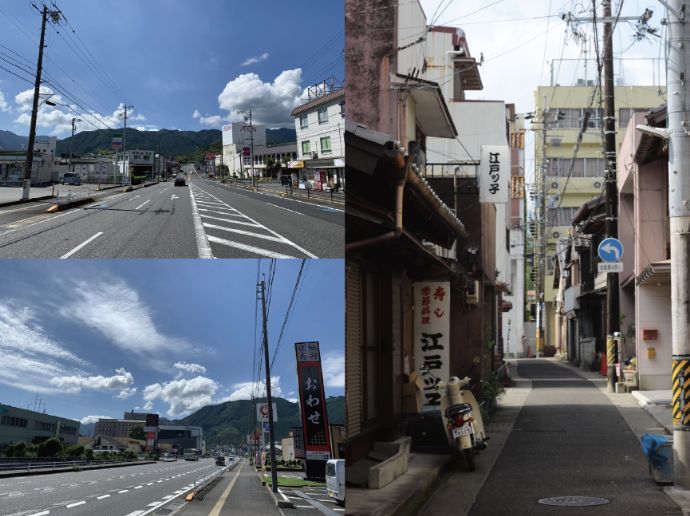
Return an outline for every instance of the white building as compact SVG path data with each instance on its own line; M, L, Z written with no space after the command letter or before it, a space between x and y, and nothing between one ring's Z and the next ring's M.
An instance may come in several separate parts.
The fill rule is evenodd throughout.
M299 187L320 190L328 190L334 187L344 187L345 154L344 141L344 115L345 89L334 90L323 88L315 96L293 110L292 115L295 119L298 159L290 164L294 175L298 175Z
M34 153L31 177L31 186L38 186L47 185L54 181L58 181L57 164L55 157L57 140L57 137L37 136L34 142ZM9 150L7 151L0 151L0 184L10 185L11 184L21 184L23 180L26 157L26 150Z
M253 144L255 154L259 148L266 147L266 126L253 124L250 128L249 123L241 122L235 122L223 126L222 131L223 157L223 164L228 166L230 176L241 177L252 177L251 148ZM258 171L254 168L254 174L256 177Z

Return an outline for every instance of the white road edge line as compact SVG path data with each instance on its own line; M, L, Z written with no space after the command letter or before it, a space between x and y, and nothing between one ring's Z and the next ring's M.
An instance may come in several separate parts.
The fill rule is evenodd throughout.
M213 258L213 256L209 241L206 234L201 221L194 196L190 185L190 196L192 207L192 214L199 257L205 259Z
M278 208L297 214L304 216L305 214L300 212L283 207L269 202L268 202L265 204Z
M142 207L151 201L150 200L150 199L146 201L137 207L136 206L135 210L140 210L138 209Z
M84 500L78 502L66 505L66 508L71 508L82 505L86 504L86 501Z
M70 251L60 257L60 259L66 259L68 258L84 247L97 238L103 234L103 232L99 232L94 235Z

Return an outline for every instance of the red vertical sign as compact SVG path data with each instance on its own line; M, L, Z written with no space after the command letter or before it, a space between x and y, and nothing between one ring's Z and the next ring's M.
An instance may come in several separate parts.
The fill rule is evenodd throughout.
M319 342L302 342L295 344L298 374L300 403L304 436L305 459L325 461L331 458L329 429L326 406L326 400L322 376Z

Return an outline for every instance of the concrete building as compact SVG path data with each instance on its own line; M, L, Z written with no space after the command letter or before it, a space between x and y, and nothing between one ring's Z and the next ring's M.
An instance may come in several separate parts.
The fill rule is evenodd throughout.
M546 159L545 177L546 213L546 278L553 278L557 258L557 245L562 239L566 247L572 219L581 206L600 195L603 191L605 167L601 131L604 109L593 106L594 87L591 82L580 80L573 86L540 86L535 93L535 108L537 114L547 113L547 124L534 124L535 136L535 166L539 168ZM616 143L619 151L629 121L635 112L644 112L657 107L665 102L665 89L658 86L633 86L617 85L614 92L617 126ZM556 303L559 282L547 281L544 294L545 310L544 321L545 343L564 353L563 327ZM590 112L586 130L583 135L577 154L573 160L573 150L583 123L585 112ZM605 351L605 343L597 337L595 345L597 351Z
M61 159L56 163L56 167L58 174L58 181L62 181L64 174L72 171L80 176L82 183L92 182L95 183L116 183L120 180L118 167L112 156L101 156L97 157L73 157L71 167L68 159Z
M345 89L336 87L333 80L330 84L324 81L324 83L310 87L308 100L293 110L292 115L295 119L298 158L290 164L293 174L297 175L300 189L329 190L335 187L339 188L344 186L344 151Z
M80 422L61 417L0 404L0 443L10 444L22 441L28 443L42 441L48 438L57 437L65 444L69 445L77 443L79 435Z
M132 428L145 425L142 420L114 419L106 419L100 418L95 425L94 436L121 437L128 437L129 433Z
M44 186L49 184L58 180L57 163L55 156L57 141L56 137L37 136L34 145L34 156L31 177L31 186ZM6 150L0 151L0 185L20 185L23 181L26 158L26 150Z
M280 164L282 168L286 168L288 163L297 158L297 148L296 143L290 143L267 146L266 131L266 125L253 124L253 143L254 159L252 167L251 150L251 137L249 123L241 122L235 122L222 127L222 142L223 146L222 155L215 158L216 167L221 164L227 166L230 177L250 178L253 170L255 177L260 178L271 174L266 169L270 161Z

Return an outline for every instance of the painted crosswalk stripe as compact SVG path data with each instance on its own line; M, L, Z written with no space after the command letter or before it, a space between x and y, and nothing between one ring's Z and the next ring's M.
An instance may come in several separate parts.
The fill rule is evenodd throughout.
M285 243L282 237L277 237L269 235L265 235L248 231L232 228L228 228L226 227L208 223L203 223L204 227L247 236L271 241L281 243Z
M270 251L260 248L239 243L209 235L208 238L209 242L217 243L226 246L242 250L262 256L279 259L290 259L296 257Z
M201 214L202 219L207 219L216 220L233 224L242 225L252 227L261 227L260 225L253 223L236 220L220 217L216 217L211 215Z

